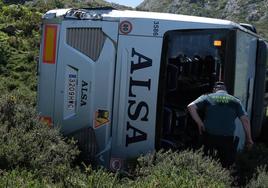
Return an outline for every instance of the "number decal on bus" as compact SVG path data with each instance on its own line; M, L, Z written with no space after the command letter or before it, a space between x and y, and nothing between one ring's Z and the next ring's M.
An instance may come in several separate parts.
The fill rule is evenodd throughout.
M68 84L68 109L70 109L70 110L75 108L75 104L76 92L76 75L72 74L69 75Z
M153 26L153 36L158 36L159 34L159 21L154 21Z

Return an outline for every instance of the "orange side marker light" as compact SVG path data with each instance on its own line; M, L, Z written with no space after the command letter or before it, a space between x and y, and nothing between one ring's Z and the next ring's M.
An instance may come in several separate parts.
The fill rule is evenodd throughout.
M56 56L57 33L57 29L58 29L57 25L46 25L45 28L44 38L43 55L43 63L54 64L55 64Z

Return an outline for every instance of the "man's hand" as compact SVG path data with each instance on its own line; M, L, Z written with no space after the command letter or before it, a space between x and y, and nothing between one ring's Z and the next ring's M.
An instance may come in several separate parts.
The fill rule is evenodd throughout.
M246 141L245 145L247 150L250 150L252 147L254 143L251 136L251 131L249 118L245 115L244 115L240 117L240 119L244 128L244 129L246 136Z
M247 140L245 146L247 150L251 150L253 146L254 143L253 140Z
M198 126L199 134L202 135L205 130L205 128L203 123L199 123Z
M205 132L205 128L204 124L199 115L197 112L197 106L193 103L189 104L187 107L189 112L193 119L196 123L198 127L198 131L200 135L203 134L204 130Z
M204 124L199 115L197 112L197 106L193 103L192 103L187 106L188 110L189 111L191 116L196 123L197 123L198 127L199 134L202 135L203 131L205 131L205 129Z

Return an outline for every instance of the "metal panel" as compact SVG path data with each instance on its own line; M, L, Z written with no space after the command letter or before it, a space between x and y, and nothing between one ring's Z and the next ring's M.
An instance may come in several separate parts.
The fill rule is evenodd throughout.
M99 57L103 47L106 37L102 31L101 28L68 28L66 32L66 40L67 44L84 54L90 58L94 61L96 61Z
M235 82L234 95L240 99L242 103L245 107L248 112L249 117L251 117L252 110L253 90L254 81L255 73L255 63L256 59L257 43L257 38L241 31L237 31L237 38L236 61Z
M266 66L267 54L267 47L264 41L259 39L258 44L257 58L256 67L256 74L254 90L254 98L252 118L252 134L254 138L258 137L260 135L262 126L263 124L265 112L265 88L266 70L267 64Z
M78 146L81 152L80 155L81 159L85 161L86 162L95 162L95 156L97 152L97 147L96 136L94 130L90 127L86 127L72 133L69 135L68 136L69 138L73 138L78 141Z
M41 116L46 117L52 118L53 116L54 110L53 105L54 107L54 99L55 95L54 93L56 74L56 65L54 64L43 63L43 59L41 58L39 59L38 74L38 103L37 107L39 112ZM54 39L56 40L55 54L59 53L58 52L58 41L60 34L60 28L59 26L57 30L57 34L55 34L59 37ZM42 43L40 49L40 57L43 57L44 40L44 36L45 32L43 32ZM45 31L45 25L43 25L43 31ZM57 61L57 55L56 57L55 61ZM54 122L54 119L51 120Z
M95 153L99 163L106 166L105 162L109 161L111 140L111 133L112 123L111 125L113 100L114 78L117 38L113 41L109 34L105 32L107 28L117 33L118 24L113 22L85 21L77 21L69 20L63 22L61 27L62 33L60 37L59 49L57 65L57 73L55 91L55 108L54 113L55 123L60 126L61 132L65 135L73 135L81 131L77 137L81 148L87 150L92 154L92 150L88 148L86 138L92 138L89 131L82 132L88 128L94 132L97 147ZM90 54L92 58L88 57ZM67 40L69 44L65 41ZM86 155L88 155L86 150Z
M156 117L157 97L159 74L161 52L162 42L162 38L123 36L119 36L119 43L117 61L116 78L114 100L114 108L112 133L113 137L112 144L112 153L111 158L117 159L117 161L138 156L149 152L155 150L155 131ZM111 167L113 163L111 159Z
M239 98L246 109L248 113L249 118L253 117L252 116L252 107L254 90L255 72L255 66L257 46L257 38L242 31L237 30L237 34L236 57L235 78L234 91L234 95ZM245 138L244 131L240 121L236 120L236 129L235 134L240 137L240 142L238 146L239 149L242 149Z

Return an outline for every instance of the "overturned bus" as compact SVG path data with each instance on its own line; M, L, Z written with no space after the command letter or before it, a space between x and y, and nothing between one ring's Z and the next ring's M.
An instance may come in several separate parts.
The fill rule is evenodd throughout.
M202 94L211 92L213 83L220 80L225 82L229 93L238 97L246 108L252 125L252 132L254 139L258 137L265 126L268 114L267 103L267 74L266 70L268 61L267 43L256 34L252 26L245 24L237 24L230 21L199 17L161 13L113 10L104 9L62 9L49 11L43 16L42 29L42 39L38 72L38 110L43 120L47 121L52 127L59 127L63 135L75 137L84 153L84 157L114 170L124 167L127 160L160 148L182 149L188 147L195 147L198 143L198 135L197 128L187 112L186 105ZM243 147L244 137L243 128L237 120L236 136L240 137L239 149Z

